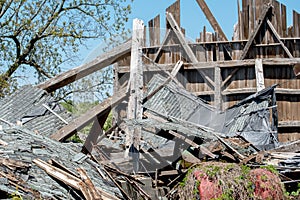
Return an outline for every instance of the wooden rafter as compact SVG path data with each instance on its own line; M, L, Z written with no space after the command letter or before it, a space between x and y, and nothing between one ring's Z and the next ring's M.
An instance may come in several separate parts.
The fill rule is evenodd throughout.
M269 20L270 19L267 19L267 23L271 30L274 35L284 50L289 57L289 58L293 58L293 57L289 50L288 49L281 40L280 36L279 35L276 30L272 24Z
M182 32L181 31L180 27L179 27L171 13L166 13L167 19L171 27L184 50L188 57L192 63L197 63L198 61L194 53L186 41ZM203 77L205 79L214 87L215 85L213 81L201 70L199 70L200 73Z
M248 59L246 60L229 60L223 61L205 62L201 62L190 64L192 63L183 63L183 66L184 70L207 69L211 69L217 66L221 68L232 68L241 67L254 66L255 64L255 59ZM289 66L293 65L300 64L300 58L262 58L263 64L264 65L289 65ZM160 71L161 69L165 69L166 71L170 71L174 68L174 64L172 63L168 63L170 64L154 64L156 65L149 64L145 64L146 67L145 67L144 71L152 71L152 72L156 71ZM123 66L119 68L119 72L122 73L128 73L129 71L129 66Z
M52 135L51 134L51 138L58 141L62 141L66 139L74 134L79 130L80 130L90 123L94 120L95 120L95 117L99 118L105 116L106 116L106 114L110 112L111 108L118 104L119 103L127 96L126 89L125 87L118 92L114 95L108 98L101 103L89 110L85 113L80 116L67 125L58 130L57 132Z
M47 91L48 92L52 92L71 83L84 77L92 73L110 65L117 61L120 58L128 53L130 53L131 47L131 40L130 40L116 47L109 51L102 54L92 61L88 63L84 64L73 69L67 71L56 76L43 83L39 84L38 87Z
M153 60L154 62L158 62L158 59L162 49L163 49L164 45L166 45L170 38L170 34L171 36L170 31L169 29L168 29L164 38L161 45L160 46L156 54L155 55L154 59Z
M198 4L202 10L209 22L213 28L215 32L219 32L218 33L223 40L228 41L228 40L221 27L217 21L208 7L205 1L203 0L196 0Z
M261 30L262 24L263 24L266 17L269 12L269 10L273 7L271 6L273 5L269 4L267 5L266 5L259 19L258 18L258 23L255 28L253 32L249 38L249 39L246 44L240 57L240 60L246 59L245 58L251 46L252 45L255 38L259 32L260 28Z
M92 153L93 148L97 143L98 137L104 135L103 128L105 122L109 114L109 111L102 116L96 117L98 116L96 116L91 129L84 143L82 150L82 152L88 153Z

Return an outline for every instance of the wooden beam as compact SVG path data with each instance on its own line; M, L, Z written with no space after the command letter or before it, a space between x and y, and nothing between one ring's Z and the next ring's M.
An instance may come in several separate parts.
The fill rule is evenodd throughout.
M175 2L166 9L166 12L171 13L173 15L176 22L179 26L177 27L180 27L180 20L181 22L180 17L180 0L176 0ZM169 23L170 22L166 21L166 28L169 29L171 28Z
M138 19L133 20L132 49L130 65L130 83L129 81L130 89L130 93L128 102L127 113L127 119L133 119L137 120L142 119L143 110L142 106L143 98L143 73L142 50L142 43L144 35L143 34L144 25L143 21ZM126 134L126 147L130 149L134 148L138 151L140 149L141 131L141 127L139 126L136 127L128 126L128 130ZM138 157L133 157L134 170L136 173L139 169L139 162Z
M270 19L267 19L267 23L271 30L274 35L284 50L289 57L289 58L293 58L292 54L290 52L281 40L280 36L279 35L276 31L276 30L272 24L269 20Z
M221 87L221 88L225 86L237 72L240 68L235 68L230 74L230 75L226 77L226 79L222 82Z
M176 77L177 74L181 68L183 64L183 63L180 59L176 64L171 72L171 76L174 77Z
M239 36L239 40L242 40L244 35L243 34L243 23L242 14L240 8L240 0L237 0L237 4L238 12L237 11L238 15L238 28Z
M85 113L80 116L67 125L63 127L55 133L49 137L53 139L58 141L62 141L66 139L74 134L79 130L80 130L90 123L96 118L94 117L102 117L106 115L111 109L113 107L117 104L121 102L125 98L127 94L126 92L126 88L123 88L117 93L111 97L108 98L101 103L89 110Z
M52 92L71 83L99 70L112 64L118 60L118 59L127 54L130 53L131 47L131 41L128 41L116 47L109 51L102 54L92 61L62 73L37 86L38 87L47 91L48 92Z
M193 146L191 147L199 148L202 153L207 155L212 158L216 158L218 156L209 151L206 147L199 145L193 141L183 135L180 134L174 131L170 130L168 132L175 137L179 139L187 144Z
M228 41L228 40L225 34L215 18L210 10L204 0L196 0L198 4L202 10L212 27L213 27L214 31L218 33L223 40Z
M92 127L84 143L82 150L82 152L87 153L93 154L92 153L93 148L97 143L98 137L104 135L103 128L103 126L105 122L106 121L110 111L109 111L102 116L99 116L101 117L95 116L95 118Z
M222 109L222 103L221 86L221 70L219 66L216 66L214 69L214 81L215 85L214 90L215 94L214 95L214 103L216 108L220 110ZM219 61L220 59L219 52L220 50L219 45L216 45L216 60ZM216 33L217 41L218 39L218 34Z
M40 159L34 159L32 162L42 169L48 174L53 177L61 181L67 185L77 190L81 190L80 189L79 183L82 181L80 179L64 171L63 170L53 166L44 161Z
M80 185L83 185L85 189L86 187L87 193L83 193L86 194L85 197L86 199L97 200L102 200L102 198L99 194L92 181L85 170L82 168L78 168L77 170L80 175L81 178L83 182L84 183Z
M263 67L262 63L262 59L256 59L255 62L255 68L256 80L256 84L257 92L258 92L265 88L264 80Z
M170 76L161 84L144 98L143 99L143 104L151 98L161 89L173 79L174 79L174 78L177 74L181 67L183 63L182 61L178 61L170 74Z
M278 127L300 127L300 121L279 121L278 123Z
M283 32L282 37L287 37L287 26L286 11L286 6L283 4L281 4L281 18L282 16L281 20L282 32Z
M156 62L158 62L157 58L158 59L162 49L164 46L169 40L171 36L170 31L169 29L168 29L164 38L161 45L160 46L154 57L153 61Z
M218 66L221 68L232 68L241 67L254 66L255 64L255 59L249 59L245 60L228 60L224 61L204 62L200 62L192 64L190 63L183 63L184 69L185 70L205 69L209 69L216 68L214 67ZM287 58L262 58L262 61L263 65L273 65L290 66L298 64L300 64L300 58L291 58L293 59ZM174 67L174 63L169 63L171 64L158 64L154 65L150 64L145 64L144 71L160 71L163 69L167 71L171 71ZM119 71L121 73L128 73L129 71L129 66L120 66Z
M169 22L172 28L172 29L177 37L180 43L188 57L192 63L197 63L198 61L194 53L190 47L187 43L184 36L181 31L180 27L179 27L171 13L166 13L167 19ZM203 77L205 79L214 87L215 85L213 81L201 70L199 70L200 73Z
M226 95L239 94L255 93L256 93L257 89L255 88L240 88L236 89L229 89L222 91L222 95Z
M269 3L264 9L258 20L258 24L256 26L254 30L249 38L248 42L246 44L240 57L240 60L246 59L245 58L254 40L258 33L261 28L261 27L264 22L267 15L269 11L272 7L271 3L270 5Z

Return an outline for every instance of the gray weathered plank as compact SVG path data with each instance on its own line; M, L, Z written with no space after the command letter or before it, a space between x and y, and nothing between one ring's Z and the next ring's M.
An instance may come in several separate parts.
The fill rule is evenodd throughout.
M186 53L188 57L192 63L197 63L198 61L194 53L191 49L189 45L187 43L181 31L180 27L179 27L171 13L166 13L167 18L172 28L172 29L177 37L181 45ZM213 81L202 71L200 69L200 74L214 87L215 85Z
M83 114L79 117L75 119L70 123L62 128L52 135L51 134L51 138L58 141L62 141L66 139L74 134L83 128L95 119L95 117L102 117L110 111L112 107L113 107L119 103L125 98L127 94L126 92L126 88L122 88L119 92L103 101L103 102L94 107Z
M269 11L271 7L271 5L267 5L264 9L259 19L258 18L258 23L255 28L255 29L249 38L249 39L246 44L240 57L240 60L246 59L245 58L253 42L261 27L265 20L264 19L266 18L267 14Z
M52 92L71 83L84 77L92 73L110 65L117 61L120 58L128 53L130 53L131 47L131 41L128 41L116 47L109 51L102 54L92 61L67 71L56 76L43 83L39 84L38 87L43 89L49 92Z
M260 91L265 88L264 80L263 67L262 63L262 59L256 59L255 62L255 68L256 78L256 82L257 92Z

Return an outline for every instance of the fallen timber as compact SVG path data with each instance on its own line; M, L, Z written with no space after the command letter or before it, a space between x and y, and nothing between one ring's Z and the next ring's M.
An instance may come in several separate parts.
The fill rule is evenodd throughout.
M40 198L127 199L175 199L184 194L184 180L192 181L189 193L197 186L197 181L206 182L212 174L222 177L224 171L218 169L227 169L228 175L234 170L240 178L242 168L251 171L250 177L257 177L257 182L251 179L252 183L260 185L263 178L255 173L264 173L275 182L274 189L281 183L285 185L288 192L293 192L299 181L299 143L297 139L300 118L297 109L299 105L299 82L296 78L299 61L299 25L295 22L300 15L294 11L294 29L287 28L285 20L285 7L277 1L264 5L256 1L257 5L253 6L254 1L243 1L233 41L228 41L221 28L204 1L196 0L216 33L208 33L205 27L196 42L188 42L185 37L185 31L180 25L180 0L167 8L166 21L168 30L164 39L160 44L159 32L153 28L150 33L150 47L145 46L142 31L131 40L101 55L93 61L61 74L35 87L21 91L0 103L0 121L4 128L0 132L0 142L1 164L0 169L1 193L12 194L17 186L20 196L31 198ZM67 113L48 103L52 101L47 92L52 92L83 77L111 64L115 64L115 93L109 98L77 118L73 118ZM69 137L78 132L89 123L93 123L91 130L83 144L74 144L66 142ZM112 109L115 113L115 123L109 131L103 131L103 125ZM253 193L240 188L245 183L239 180L237 187L244 197L252 194L264 199L259 190ZM227 194L225 184L221 188L215 183L217 194ZM159 15L149 25L159 28ZM122 75L130 73L130 80L122 80ZM198 196L204 197L209 194L200 189ZM18 99L28 103L20 108ZM236 176L225 176L230 183ZM279 175L270 174L274 168ZM294 142L288 141L295 136ZM131 49L137 50L131 55ZM20 121L22 126L16 125ZM130 140L125 139L130 135Z

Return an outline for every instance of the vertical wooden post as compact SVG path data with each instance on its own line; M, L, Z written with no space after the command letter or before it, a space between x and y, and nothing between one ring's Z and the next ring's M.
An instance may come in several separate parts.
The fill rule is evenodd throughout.
M239 40L243 40L244 39L243 28L243 20L242 13L240 9L240 0L237 0L238 14L238 23L239 27L238 25L239 33Z
M143 87L143 75L142 52L142 48L144 33L144 25L143 21L138 19L134 19L133 22L132 45L131 51L130 74L130 83L129 81L130 89L130 94L128 102L127 119L142 119L142 115ZM134 172L138 171L139 153L138 153L140 146L141 130L141 126L135 127L128 127L128 131L126 137L126 145L129 150L130 155L133 157L134 167Z
M222 109L222 104L221 87L221 70L219 66L215 66L214 71L214 80L215 84L214 91L215 92L214 97L214 103L216 108L220 110ZM216 61L219 61L220 59L220 49L218 44L216 44L216 50L215 48L216 54ZM217 32L216 35L216 41L219 41L219 37Z
M282 17L281 21L282 33L283 31L282 37L287 37L287 26L286 11L286 6L283 4L281 4L281 17Z
M215 91L214 97L215 107L220 110L222 109L222 104L221 87L221 70L219 66L215 66L214 74L215 78L215 86L214 93Z
M256 82L257 92L265 88L264 82L263 67L262 63L262 59L256 59L255 62L255 68L256 78Z

